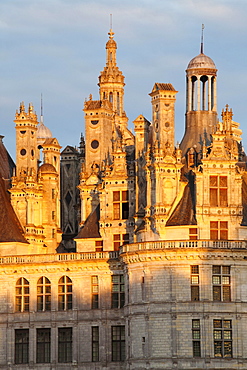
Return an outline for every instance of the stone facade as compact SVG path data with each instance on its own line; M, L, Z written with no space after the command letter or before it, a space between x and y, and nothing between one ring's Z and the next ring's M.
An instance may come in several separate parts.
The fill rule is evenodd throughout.
M5 220L0 218L0 280L2 289L0 293L0 314L2 345L0 349L0 369L79 369L83 370L124 369L247 369L247 335L244 329L247 323L247 241L247 190L246 157L242 149L240 125L232 120L232 110L227 106L222 110L221 122L217 122L217 68L212 60L202 52L190 61L187 68L186 129L181 145L174 146L176 89L169 83L155 83L151 92L152 123L141 114L134 121L135 136L128 128L128 119L124 109L124 76L117 66L117 45L111 29L106 46L106 65L99 77L99 100L94 100L91 94L84 104L85 122L85 142L82 138L79 150L68 145L62 152L60 175L59 144L44 125L43 118L39 124L31 104L27 113L22 103L16 115L17 152L16 171L12 179L11 204L6 192L6 186L0 177L0 203ZM0 167L2 177L9 173L6 163ZM64 233L62 243L60 235L60 196L61 200L61 223ZM0 141L0 158L8 158ZM39 158L42 149L43 161Z

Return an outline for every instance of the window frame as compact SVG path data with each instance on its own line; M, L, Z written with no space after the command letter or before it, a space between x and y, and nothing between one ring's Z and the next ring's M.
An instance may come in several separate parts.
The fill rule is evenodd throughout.
M129 197L128 190L114 190L113 193L113 218L114 220L127 219L129 218Z
M199 282L200 284L199 275L199 265L191 265L190 268L190 273L191 291L191 301L200 301L200 287Z
M231 302L231 266L227 265L213 265L212 268L212 287L213 301L224 302Z
M47 277L43 276L39 278L37 282L37 312L47 311L51 311L51 282Z
M73 307L73 286L72 281L68 276L64 275L59 279L58 284L58 310L61 311L71 310Z
M28 364L29 362L29 329L15 329L15 364Z
M21 277L17 280L15 288L15 311L18 312L29 312L30 304L30 286L29 282L26 278L22 277Z
M50 363L51 361L51 329L49 328L37 328L36 331L36 363Z
M99 362L99 326L92 326L92 362Z
M125 361L125 326L123 325L119 325L115 326L112 326L111 329L112 349L112 361L115 362L120 362Z
M112 300L111 307L114 308L120 308L124 307L125 301L125 289L124 276L123 274L119 274L117 275L113 275L111 276L112 280L111 284L112 290Z
M98 275L95 275L91 276L91 308L94 309L98 309L99 307L99 282Z
M192 339L193 353L193 357L201 358L201 332L200 323L200 319L192 319Z
M214 357L217 358L232 358L233 356L232 324L232 320L230 319L225 320L219 319L214 319L213 322L213 329L214 351Z
M70 363L72 362L73 352L73 328L71 327L59 327L58 330L58 363Z

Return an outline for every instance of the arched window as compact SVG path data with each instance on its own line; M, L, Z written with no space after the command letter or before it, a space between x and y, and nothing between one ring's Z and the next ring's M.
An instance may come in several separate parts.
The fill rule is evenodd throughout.
M23 278L18 279L16 285L16 311L21 312L28 312L29 310L29 303L30 299L29 290L29 283L26 279L22 277Z
M50 311L51 309L51 283L49 279L45 277L42 277L38 280L37 285L37 311Z
M58 310L67 310L72 309L72 281L68 276L64 276L59 279L58 288Z

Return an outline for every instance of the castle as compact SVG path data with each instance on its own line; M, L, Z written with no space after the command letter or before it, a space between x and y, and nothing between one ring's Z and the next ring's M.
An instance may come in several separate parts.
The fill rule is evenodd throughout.
M202 43L200 54L190 61L186 70L186 112L185 133L180 145L174 145L176 89L169 83L155 83L150 93L152 109L152 123L140 114L134 121L135 135L128 128L128 119L124 109L124 77L117 65L115 34L110 30L106 48L106 64L99 77L99 100L94 100L91 94L84 104L85 124L85 139L81 137L79 149L69 146L63 149L60 162L60 144L44 124L42 115L39 123L32 104L26 109L23 102L15 115L16 141L16 166L11 160L0 136L0 265L1 299L0 314L1 326L0 369L78 369L89 370L112 369L247 369L247 336L244 328L247 324L247 180L246 157L241 144L241 131L228 105L222 110L220 122L217 115L217 69L213 60L204 54Z

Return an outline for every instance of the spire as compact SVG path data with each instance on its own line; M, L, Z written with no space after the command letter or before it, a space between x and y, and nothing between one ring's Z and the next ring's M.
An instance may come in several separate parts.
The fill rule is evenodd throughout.
M203 31L205 27L204 28L204 24L202 24L201 40L201 51L200 51L202 55L203 53L204 42L203 37Z
M41 112L40 121L43 125L43 101L42 92L41 94Z

